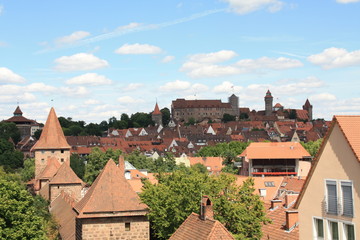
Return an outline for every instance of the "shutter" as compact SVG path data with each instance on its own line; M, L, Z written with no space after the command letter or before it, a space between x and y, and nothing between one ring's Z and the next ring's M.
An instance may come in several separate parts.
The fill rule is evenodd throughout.
M327 188L327 211L329 214L333 214L337 215L337 196L336 181L327 180L326 182Z
M342 195L343 201L342 200L343 206L343 215L346 216L353 216L353 208L352 189L352 183L350 182L341 182Z

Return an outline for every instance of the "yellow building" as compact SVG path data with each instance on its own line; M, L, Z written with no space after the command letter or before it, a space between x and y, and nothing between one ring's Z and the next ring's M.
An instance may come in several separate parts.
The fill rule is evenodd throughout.
M347 240L360 239L360 219L359 215L360 207L360 127L360 116L334 116L332 125L327 134L311 169L295 207L298 208L299 216L299 221L300 239L306 240L313 239L332 239Z

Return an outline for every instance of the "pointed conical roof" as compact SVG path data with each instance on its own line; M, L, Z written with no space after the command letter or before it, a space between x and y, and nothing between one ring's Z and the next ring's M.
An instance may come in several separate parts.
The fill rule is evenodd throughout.
M141 203L139 198L125 178L123 173L116 165L114 161L110 159L106 165L84 197L75 205L74 209L79 213L79 217L84 217L84 214L97 214L99 217L107 213L130 212L134 212L143 211L147 211L147 207L145 204Z
M31 151L35 150L46 149L68 149L72 148L70 146L67 142L59 122L55 112L54 108L51 108L51 109L46 122L39 140L33 147Z
M21 110L19 106L18 105L14 112L14 114L13 112L14 116L22 116L23 112Z
M309 101L308 99L307 99L304 105L307 109L308 108L312 106Z
M266 96L264 97L272 97L272 95L269 89L268 90L266 93Z
M75 173L67 163L63 163L54 176L50 181L50 184L84 184L83 182Z
M152 114L155 115L162 114L159 109L158 105L156 102L155 108Z

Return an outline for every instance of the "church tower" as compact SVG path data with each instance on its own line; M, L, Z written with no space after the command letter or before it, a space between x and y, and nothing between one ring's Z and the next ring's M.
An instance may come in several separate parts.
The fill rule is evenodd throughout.
M155 123L156 126L158 126L162 125L162 114L159 109L158 105L156 102L155 108L152 114L152 119Z
M233 112L232 116L233 115L237 117L241 116L240 115L239 108L239 97L238 97L234 94L233 94L228 98L228 102L229 102L231 106L233 111Z
M68 144L61 127L55 112L54 108L51 109L46 122L39 140L36 143L31 149L35 154L35 180L39 176L46 167L50 159L54 159L60 164L64 163L70 165L70 152L71 146Z
M312 113L312 111L313 107L310 103L308 99L307 99L304 105L303 106L303 110L307 110L309 119L310 122L313 118Z
M268 90L265 97L264 96L265 106L265 114L266 116L270 116L272 114L273 108L273 98L270 91Z

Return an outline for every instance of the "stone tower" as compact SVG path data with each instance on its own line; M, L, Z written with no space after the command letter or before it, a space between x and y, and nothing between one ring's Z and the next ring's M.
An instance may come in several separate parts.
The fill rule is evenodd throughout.
M313 107L310 103L308 99L307 99L304 105L303 106L303 110L307 110L309 119L310 122L313 118L312 113L312 111Z
M158 126L162 125L162 114L159 109L157 102L154 109L154 110L152 114L152 119L155 123L156 126Z
M266 116L270 116L272 114L273 108L273 98L270 91L268 90L265 97L264 96L265 106L265 114Z
M237 117L241 116L240 115L239 108L239 97L238 97L234 94L232 94L228 99L228 101L230 104L233 110L233 115Z
M36 143L31 149L35 154L35 180L39 176L46 167L49 159L54 158L61 164L65 163L66 164L70 165L70 152L71 146L67 142L59 122L55 112L54 108L51 109L46 122L39 140Z

